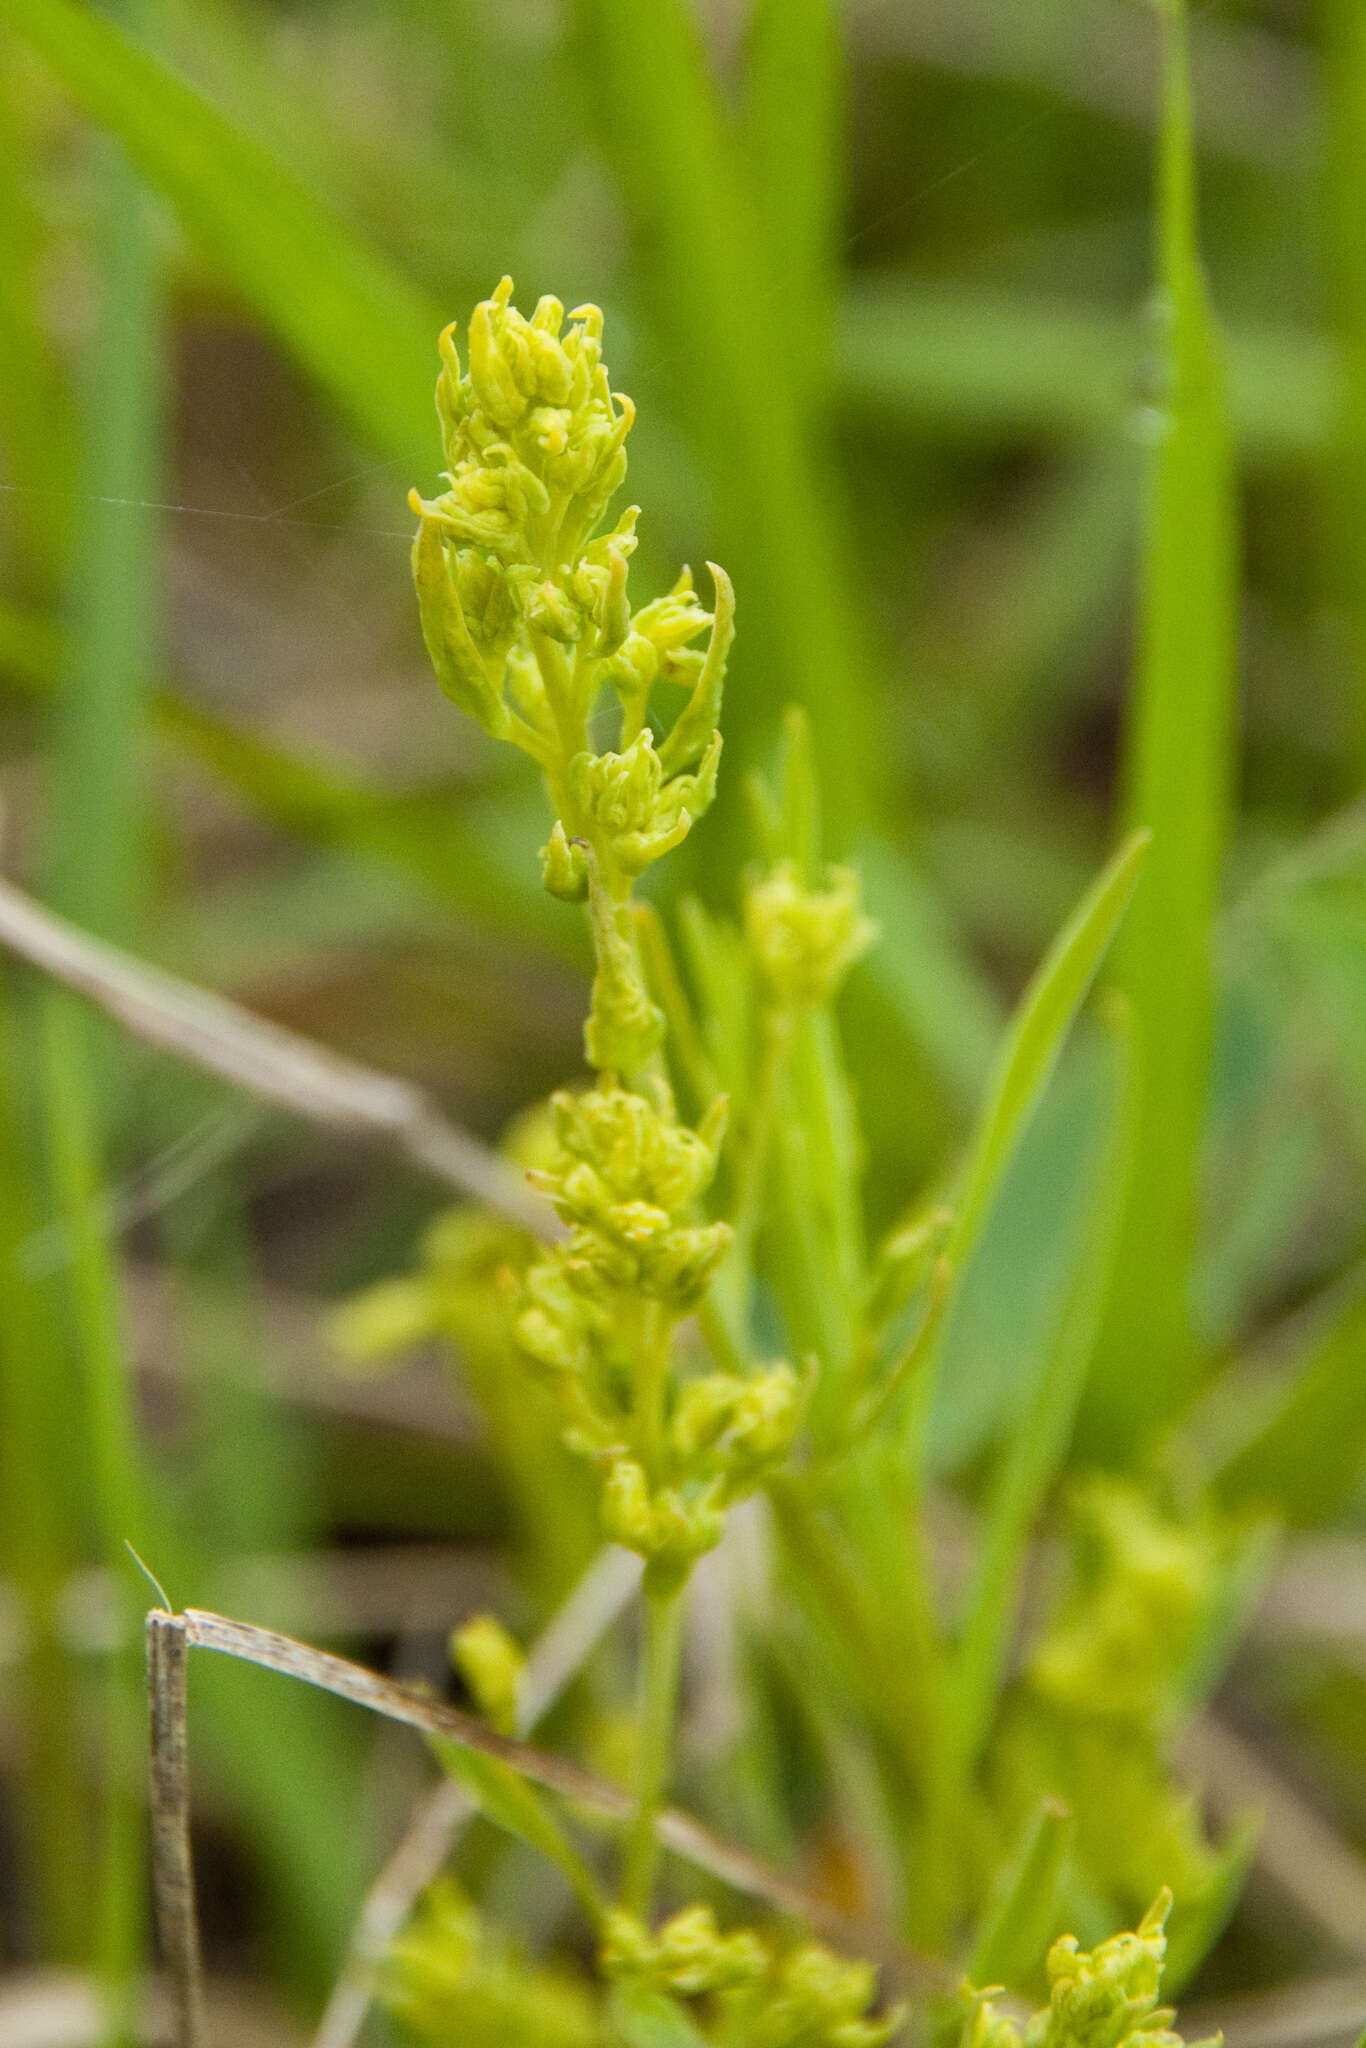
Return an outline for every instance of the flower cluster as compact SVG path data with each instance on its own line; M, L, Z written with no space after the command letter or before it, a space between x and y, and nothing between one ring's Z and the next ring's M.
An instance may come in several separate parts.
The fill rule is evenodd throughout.
M899 2011L874 2020L867 2015L876 1993L876 1974L870 1966L842 1958L818 1943L806 1943L777 1960L751 1931L721 1934L710 1908L694 1905L670 1917L654 1934L624 1913L614 1913L608 1921L601 1961L608 1977L679 2000L706 1999L717 2008L726 2040L743 2040L756 2048L881 2048L901 2026Z
M1180 2036L1171 2030L1172 2009L1158 2005L1160 1981L1167 1948L1165 1926L1172 1902L1171 1891L1161 1892L1136 1931L1118 1934L1090 1952L1082 1951L1074 1936L1055 1941L1046 1959L1050 1993L1049 2005L1034 2015L1023 2029L996 2008L989 1994L969 1994L973 2005L963 2034L963 2048L1185 2048Z
M514 1329L521 1350L556 1392L571 1446L597 1463L602 1475L602 1515L606 1534L645 1557L654 1586L674 1584L719 1536L723 1511L789 1449L800 1417L803 1390L793 1369L781 1363L748 1375L714 1372L683 1379L673 1363L674 1326L696 1306L730 1238L725 1224L695 1221L694 1206L712 1178L724 1123L724 1104L716 1105L696 1132L678 1123L667 1087L657 1081L648 1095L608 1086L553 1098L560 1157L553 1168L530 1175L568 1227L568 1234L533 1263L519 1285Z
M555 816L541 859L546 887L568 901L592 900L599 978L588 1035L589 1062L603 1071L632 1073L650 1061L660 1036L636 963L626 911L632 884L645 868L680 842L714 797L721 742L717 727L733 619L733 595L725 573L712 564L715 610L704 609L686 569L668 594L631 612L627 586L637 512L632 508L605 534L596 530L625 477L632 403L612 390L601 357L602 315L593 305L566 314L558 299L544 297L529 320L512 305L509 279L472 316L464 367L451 329L441 336L437 402L446 458L445 490L432 500L411 497L418 520L414 573L425 640L441 687L492 736L513 741L540 763ZM617 745L602 751L589 738L594 709L607 688L618 702ZM657 682L687 692L661 739L648 723Z
M419 1913L390 1950L379 1985L384 2002L408 2039L435 2045L459 2042L462 2048L601 2048L602 2036L597 2002L578 1976L531 1960L494 1934L462 1893L446 1878L427 1889Z
M770 1003L777 1009L798 1011L830 1002L847 972L876 936L876 928L861 910L858 877L852 869L834 866L826 869L821 887L808 887L795 860L782 859L749 886L744 900L746 937Z
M1070 1561L1061 1599L1024 1660L1020 1684L998 1732L990 1767L993 1805L1004 1835L1021 1828L1045 1785L1075 1814L1074 1858L1089 1896L1104 1899L1117 1918L1136 1912L1162 1883L1174 1886L1179 1900L1173 1952L1184 1961L1187 1941L1224 1894L1248 1847L1236 1830L1225 1845L1210 1842L1198 1803L1173 1777L1166 1753L1172 1720L1181 1708L1192 1657L1226 1593L1239 1532L1204 1509L1193 1517L1172 1512L1132 1480L1096 1474L1073 1488L1070 1503Z

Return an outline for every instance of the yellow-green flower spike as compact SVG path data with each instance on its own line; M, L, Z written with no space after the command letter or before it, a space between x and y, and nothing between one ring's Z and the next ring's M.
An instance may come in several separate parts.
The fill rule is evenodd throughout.
M1180 2035L1172 2031L1173 2010L1158 2004L1161 1975L1166 1953L1165 1925L1173 1902L1170 1891L1161 1892L1135 1931L1118 1934L1087 1953L1072 1935L1056 1940L1046 1957L1050 1994L1049 2005L1035 2014L1023 2030L995 2007L990 1993L965 1992L971 2007L962 2038L962 2048L1184 2048ZM1197 2048L1216 2048L1214 2043L1200 2043Z
M782 860L747 889L745 904L746 935L771 1002L779 1009L803 1009L831 1001L847 971L874 939L877 929L861 911L858 878L850 868L827 868L823 888L805 887L795 861Z

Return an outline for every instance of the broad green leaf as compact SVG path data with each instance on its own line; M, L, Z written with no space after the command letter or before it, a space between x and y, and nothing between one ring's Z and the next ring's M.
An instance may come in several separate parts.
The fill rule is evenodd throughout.
M438 443L432 393L439 315L412 283L320 205L304 185L176 75L96 10L75 0L0 0L0 19L37 48L90 117L116 134L149 184L173 206L188 235L297 361L361 431L385 450L431 466Z
M618 1987L613 1991L608 2010L608 2042L611 2048L707 2048L706 2040L680 2005L666 1994L637 1987Z
M1065 1040L1132 897L1147 853L1150 835L1139 831L1125 840L1063 928L1027 988L1008 1029L968 1157L945 1254L953 1270L957 1289L1008 1167L1060 1055ZM908 1418L917 1462L923 1462L935 1380L932 1358L921 1368Z
M1066 1036L1132 899L1149 852L1150 833L1141 829L1130 835L1092 886L1058 936L1025 992L1007 1032L969 1158L947 1252L959 1271L975 1243L1004 1172L1056 1064Z
M1133 1146L1136 1098L1132 1029L1124 1009L1116 1001L1107 1012L1110 1058L1108 1134L1089 1175L1081 1235L1052 1335L1051 1345L1030 1405L1011 1432L988 1496L975 1567L964 1606L965 1621L953 1665L951 1718L955 1750L964 1771L970 1770L987 1736L1005 1673L1029 1539L1036 1515L1066 1455L1110 1277Z
M1153 449L1142 581L1138 671L1128 712L1123 758L1124 810L1129 827L1152 831L1153 855L1115 955L1114 980L1133 1005L1143 1089L1131 1184L1092 1388L1085 1405L1085 1437L1093 1451L1118 1460L1138 1456L1150 1431L1193 1387L1201 1369L1190 1298L1213 1020L1212 940L1229 819L1234 756L1237 598L1236 485L1224 355L1199 260L1184 7L1163 11L1164 97L1160 153L1158 264L1166 388L1151 418Z
M857 858L867 909L879 928L879 937L863 965L862 974L885 994L911 1038L922 1048L950 1096L958 1102L974 1106L991 1071L1003 1021L997 994L977 969L934 894L908 857L887 841L863 844Z

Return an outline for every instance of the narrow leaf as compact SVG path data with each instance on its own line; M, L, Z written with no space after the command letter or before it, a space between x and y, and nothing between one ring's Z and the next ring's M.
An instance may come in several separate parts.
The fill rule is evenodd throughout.
M536 1788L506 1764L451 1743L434 1740L433 1747L447 1773L461 1782L490 1821L533 1848L564 1873L592 1924L600 1925L607 1909L593 1875L543 1801Z
M1139 831L1124 842L1063 927L1025 992L1010 1025L967 1162L953 1226L944 1250L958 1285L1008 1167L1060 1055L1065 1039L1129 904L1148 851L1149 835ZM919 1371L909 1422L917 1458L922 1461L934 1390L933 1357Z
M1132 1179L1092 1391L1085 1408L1091 1448L1116 1459L1136 1455L1150 1426L1194 1386L1200 1367L1189 1302L1213 1016L1212 934L1229 819L1234 748L1237 570L1234 460L1223 347L1210 306L1198 253L1195 181L1184 6L1164 8L1164 99L1161 136L1158 262L1167 389L1152 419L1153 450L1143 575L1138 674L1128 716L1123 765L1126 819L1153 832L1153 855L1115 958L1115 983L1133 1003L1143 1091Z
M954 1668L952 1726L962 1769L969 1770L986 1738L1005 1671L1027 1547L1033 1523L1068 1448L1112 1266L1133 1143L1136 1100L1132 1026L1125 1010L1115 1003L1107 1010L1112 1070L1108 1135L1090 1175L1085 1222L1048 1356L1029 1410L1011 1436L989 1497L973 1581L965 1606L966 1621ZM993 1981L994 1970L978 1980Z
M1033 1976L1051 1939L1059 1932L1055 1920L1060 1884L1072 1836L1072 1817L1068 1808L1054 1798L1045 1798L1027 1827L1016 1852L1002 1868L965 1972L969 1983L1019 1985Z
M1009 1028L969 1160L954 1227L946 1251L960 1269L975 1243L1002 1177L1055 1065L1066 1037L1133 896L1148 853L1150 834L1139 830L1125 841L1062 929L1028 987Z

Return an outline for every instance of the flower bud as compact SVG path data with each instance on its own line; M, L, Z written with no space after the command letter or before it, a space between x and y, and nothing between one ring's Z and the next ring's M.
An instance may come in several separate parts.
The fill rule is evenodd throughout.
M525 1661L520 1647L497 1618L486 1614L473 1617L452 1634L450 1641L451 1658L483 1715L498 1732L510 1736L516 1731L518 1692Z
M544 886L551 895L568 902L585 901L588 894L588 873L583 842L569 840L559 819L554 824L548 842L540 850Z

